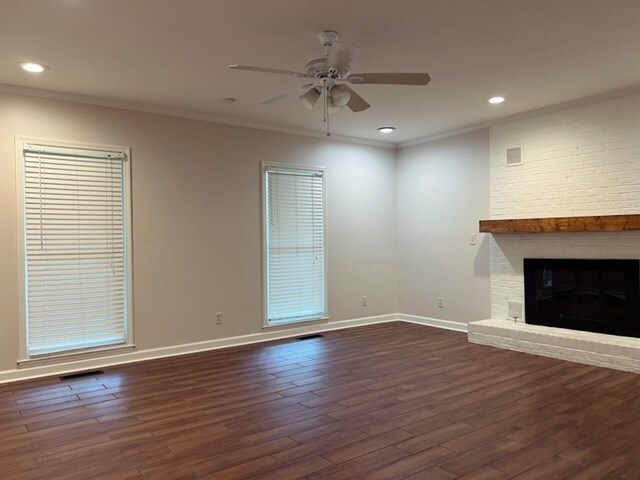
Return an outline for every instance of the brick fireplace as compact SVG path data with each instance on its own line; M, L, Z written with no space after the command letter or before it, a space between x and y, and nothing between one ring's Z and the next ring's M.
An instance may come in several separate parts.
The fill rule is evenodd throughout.
M640 212L640 97L636 95L568 108L498 124L491 127L490 204L490 220L636 214ZM491 319L470 323L469 328L470 341L600 365L640 372L640 340L636 338L526 324L521 317L516 323L509 314L509 303L524 306L523 258L578 259L640 259L640 231L623 231L579 232L564 231L555 233L490 233L490 249ZM506 151L515 146L522 147L522 164L509 165L506 159Z

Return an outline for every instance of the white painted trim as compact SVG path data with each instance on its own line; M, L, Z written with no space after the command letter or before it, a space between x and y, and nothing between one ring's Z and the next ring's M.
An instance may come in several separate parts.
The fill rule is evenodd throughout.
M461 332L468 332L468 324L464 322L455 321L432 318L405 314L398 314L398 319L405 322L412 323Z
M266 197L267 193L267 179L265 161L261 161L260 168L261 189L260 192L261 238L261 247L262 289L262 312L261 319L263 332L268 326L268 311L267 300L268 296L267 279L267 208L267 201Z
M261 161L261 186L262 264L262 306L263 310L262 315L262 329L277 328L283 326L287 326L287 323L270 325L268 321L268 280L267 276L268 272L267 257L267 231L267 172L270 170L277 172L279 170L283 172L294 170L309 172L322 172L322 200L324 213L323 218L323 277L324 299L324 310L323 317L306 320L302 320L291 322L292 326L296 324L300 325L307 323L328 322L330 318L328 310L329 305L328 300L328 278L327 271L328 267L327 236L327 186L327 170L325 166L318 166L311 164L293 164L265 161Z
M494 125L555 112L565 109L633 95L640 93L640 85L630 87L561 103L500 118L399 143L384 142L332 134L329 138L325 133L302 130L260 123L229 117L219 116L206 113L138 103L104 99L95 97L4 84L0 84L0 92L28 96L86 104L189 119L221 124L307 137L393 149L405 148L455 136L478 131Z
M397 144L397 148L406 148L435 141L481 130L495 125L507 123L513 121L542 115L556 112L567 109L635 95L640 93L640 85L603 93L556 104L541 108L527 111L520 113L472 125L465 127L436 134Z
M44 365L29 367L23 366L19 369L0 371L0 384L49 376L53 376L151 360L221 349L282 339L323 332L398 321L462 332L467 332L467 323L403 314L390 314L368 317L364 317L321 324L290 327L282 326L274 330L265 330L261 333L257 333L226 338L137 351L121 354L70 361L53 365Z
M0 84L0 92L28 96L58 100L91 105L128 110L140 112L188 119L261 130L333 141L351 143L391 149L396 149L398 145L394 143L363 139L354 137L337 135L333 134L328 138L324 132L316 132L260 123L229 117L220 116L203 112L199 112L131 102L103 99L95 97L30 88L4 84Z
M25 211L25 180L23 147L27 139L17 135L14 140L15 167L16 185L16 199L17 215L16 219L17 229L17 252L18 292L19 350L18 348L20 358L25 358L27 349L27 323L26 294L27 290L26 277L26 246L25 223L26 216Z
M19 369L32 368L40 366L57 365L67 362L91 359L103 358L106 356L128 353L136 350L135 344L123 344L119 345L102 347L91 349L68 352L56 355L28 358L16 361Z
M294 327L309 326L317 325L319 326L326 325L330 323L330 317L325 317L317 319L298 321L273 325L262 325L262 332L279 331L289 329Z
M125 265L126 335L124 347L134 347L133 289L132 268L133 263L132 232L131 181L131 150L128 146L105 144L90 143L64 139L55 139L20 135L16 135L14 141L15 149L16 185L18 247L19 297L19 320L20 324L19 337L19 354L22 359L28 359L27 344L28 339L27 324L27 293L25 220L24 151L31 144L57 148L66 148L81 149L117 153L124 156L123 179L124 183L125 235Z
M399 320L397 314L391 314L332 322L324 325L312 325L233 337L151 349L116 355L67 362L54 365L37 366L11 370L0 371L0 384L4 383L69 373L131 363L220 349L293 337L302 335L395 321Z
M491 126L493 122L485 122L473 125L432 135L401 143L396 146L401 149L428 143L443 139L474 132L485 129Z

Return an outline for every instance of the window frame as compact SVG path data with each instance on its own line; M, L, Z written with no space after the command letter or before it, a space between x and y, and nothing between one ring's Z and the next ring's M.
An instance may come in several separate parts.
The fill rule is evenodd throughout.
M132 240L131 176L131 162L130 147L124 146L83 142L17 135L15 141L17 236L18 241L17 250L19 289L19 358L17 362L19 366L25 366L30 363L41 364L48 359L58 359L66 357L91 356L101 352L111 352L124 349L129 350L135 348L134 338L133 297L133 282L132 265L133 261ZM125 342L117 345L108 345L37 355L28 355L27 294L27 281L26 222L24 158L24 150L28 144L35 144L47 146L54 148L73 148L85 150L107 151L124 156L123 178L125 245L124 259L125 279Z
M328 205L326 192L327 178L327 172L324 166L282 163L278 162L261 161L261 193L262 241L262 294L263 300L262 329L281 329L304 325L323 324L329 322L328 301L328 274L327 219ZM268 231L267 224L268 220L267 207L267 172L269 168L289 171L322 172L323 177L322 188L323 213L323 288L324 294L323 315L317 318L303 319L273 324L269 323L268 312L268 265L267 242Z

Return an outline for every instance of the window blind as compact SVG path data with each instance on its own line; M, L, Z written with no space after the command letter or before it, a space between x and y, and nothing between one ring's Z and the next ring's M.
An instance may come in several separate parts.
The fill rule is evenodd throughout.
M125 169L123 154L64 148L30 146L24 149L24 187L26 286L27 353L29 357L100 346L126 343L127 302Z
M322 170L307 170L267 167L266 172L266 215L267 323L273 325L321 318L326 316L324 221L325 217L324 192L324 176Z

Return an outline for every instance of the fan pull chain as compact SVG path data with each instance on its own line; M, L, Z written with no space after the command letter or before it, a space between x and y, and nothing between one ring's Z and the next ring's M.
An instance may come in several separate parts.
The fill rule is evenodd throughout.
M324 120L326 124L326 136L329 137L330 135L329 119L328 102L328 89L326 85L326 79L323 79L323 84L324 106Z
M329 122L330 114L328 108L328 89L325 88L325 99L326 117L327 118L326 125L326 136L329 137L330 135L330 127Z
M323 79L322 91L323 99L323 122L327 122L327 107L326 86L326 79Z

